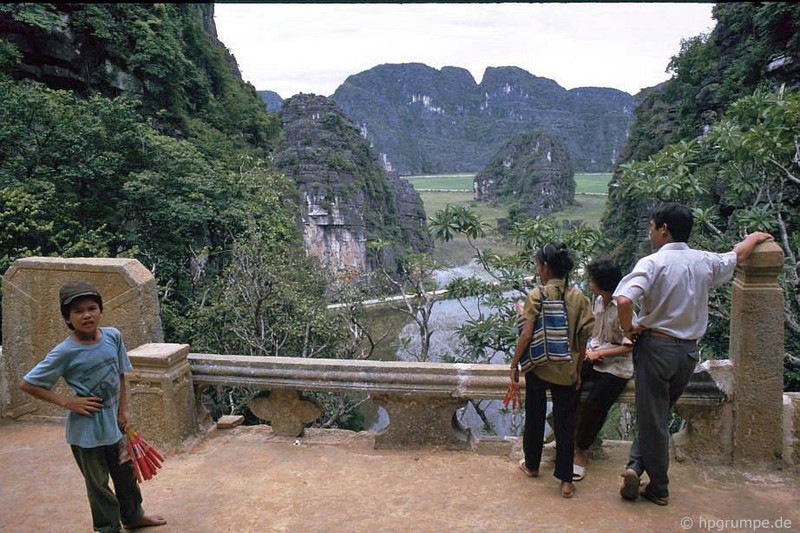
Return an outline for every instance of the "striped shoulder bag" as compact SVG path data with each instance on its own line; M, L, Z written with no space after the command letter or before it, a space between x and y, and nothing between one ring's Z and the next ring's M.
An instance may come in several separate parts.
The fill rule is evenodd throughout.
M519 362L520 371L524 373L534 367L549 363L572 363L572 356L569 345L567 318L564 295L559 299L548 299L540 286L539 288L541 309L534 323L532 339L529 348L523 354Z

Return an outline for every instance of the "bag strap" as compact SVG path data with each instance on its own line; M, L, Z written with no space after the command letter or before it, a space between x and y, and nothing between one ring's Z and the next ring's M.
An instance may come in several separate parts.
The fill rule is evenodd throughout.
M545 314L544 300L550 298L545 298L545 294L543 290L543 286L539 285L540 296L539 300L540 306L539 315L541 323L545 349L546 350L548 336L547 333L547 322Z

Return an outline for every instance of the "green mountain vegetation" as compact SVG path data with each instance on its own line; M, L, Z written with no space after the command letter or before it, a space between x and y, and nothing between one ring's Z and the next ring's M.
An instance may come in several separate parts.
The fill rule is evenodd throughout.
M236 63L215 35L212 4L0 4L0 273L17 258L35 255L135 257L155 274L166 335L170 342L188 342L198 351L336 356L347 352L347 329L324 312L327 284L316 261L305 256L299 224L305 203L296 183L271 166L285 135L278 118L265 110L265 101L275 101L242 81ZM693 245L725 251L746 231L772 231L788 258L781 281L786 297L786 388L800 388L800 266L800 95L800 5L780 3L718 3L713 10L718 25L710 34L688 39L669 65L673 79L634 97L591 89L564 91L556 83L510 67L489 70L479 87L464 69L385 65L349 78L332 98L375 142L383 154L409 154L399 170L409 173L476 172L511 134L532 132L529 112L535 111L562 131L599 132L606 140L562 135L577 170L604 170L617 161L601 232L575 225L564 238L579 254L579 262L600 251L611 251L626 269L649 248L642 236L651 207L660 200L679 200L696 208L697 220ZM518 283L536 243L562 236L563 225L539 218L522 221L510 232L522 249L511 266L503 257L483 253L482 264L504 270ZM471 243L484 232L480 222L460 208L447 206L433 217L434 235L446 242L463 233ZM486 345L512 342L514 329L480 316L464 327L477 356ZM714 320L704 345L705 354L720 355L726 350L728 287L714 295ZM619 155L604 148L594 155L574 150L573 145L604 147L630 130L629 142ZM355 160L330 154L324 160L332 176ZM564 119L563 106L593 111L577 122ZM357 107L397 119L391 123L353 113ZM468 284L460 288L464 295L490 290ZM370 172L364 182L383 189ZM340 127L332 117L324 132ZM468 160L484 153L483 164ZM465 168L446 163L458 159Z
M542 131L536 131L528 133L515 135L501 146L484 169L475 176L474 183L476 201L509 203L512 219L541 216L555 212L575 202L575 184L573 167L569 152L563 141Z
M254 88L241 80L234 60L214 36L212 4L4 4L0 8L0 273L18 258L34 255L132 257L142 262L156 276L166 337L171 342L191 342L196 349L240 353L273 353L279 345L288 353L337 354L337 336L330 320L323 315L325 284L318 267L304 255L299 227L300 199L295 184L269 167L268 157L282 133L277 118L267 113ZM253 344L234 330L228 316L245 317L236 326L254 329L262 321L272 327ZM232 285L253 296L253 308L242 309L244 300L231 291ZM258 263L260 277L246 277L247 287L240 286L242 272Z
M333 101L323 96L299 94L285 101L279 113L284 135L274 155L275 167L290 177L299 188L308 207L303 216L303 226L306 233L306 250L316 256L329 258L326 267L329 271L346 270L348 260L358 260L371 267L365 270L385 269L396 270L396 258L403 256L406 250L417 252L429 252L432 245L421 200L411 185L395 177L389 178L357 127L348 120ZM358 246L348 247L353 241L369 243L379 241L387 243L380 254L357 253ZM331 249L321 249L330 238L335 238L341 264L337 264ZM337 235L342 231L348 232L346 236ZM318 232L322 232L327 236L321 239Z

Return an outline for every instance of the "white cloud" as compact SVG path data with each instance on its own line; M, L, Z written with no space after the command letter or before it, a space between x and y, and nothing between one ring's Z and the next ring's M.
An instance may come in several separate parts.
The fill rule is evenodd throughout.
M349 76L384 63L422 62L437 69L447 65L467 68L479 82L487 66L518 66L537 76L552 78L565 88L592 86L614 87L633 94L668 78L665 70L671 57L679 52L681 40L712 30L711 4L557 3L533 4L503 3L499 4L215 4L216 23L220 40L235 54L244 78L259 89L272 89L285 98L300 92L330 95Z

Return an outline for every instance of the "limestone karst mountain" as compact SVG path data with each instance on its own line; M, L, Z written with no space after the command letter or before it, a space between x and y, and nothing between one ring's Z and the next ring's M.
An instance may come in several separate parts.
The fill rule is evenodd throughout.
M481 201L492 201L496 200L516 202L522 210L532 216L545 215L563 208L574 201L575 191L574 173L569 153L564 142L541 131L516 135L500 147L490 162L474 179L475 199Z
M418 63L381 65L347 78L331 97L353 121L361 127L389 167L404 175L478 171L486 165L499 147L516 134L540 130L563 139L570 153L576 170L588 172L606 172L611 170L627 138L627 132L633 120L633 96L615 89L590 87L566 90L550 79L535 76L517 67L487 68L479 85L464 68L446 67L439 70Z
M353 269L364 271L379 267L393 267L398 253L407 247L415 251L429 251L432 245L426 226L425 213L419 196L408 182L385 172L371 148L356 126L345 117L334 101L322 96L299 94L283 102L280 116L285 139L275 155L275 166L294 180L304 198L303 231L307 251L319 258L325 267L335 272ZM379 239L389 244L376 255L368 253L367 241Z

